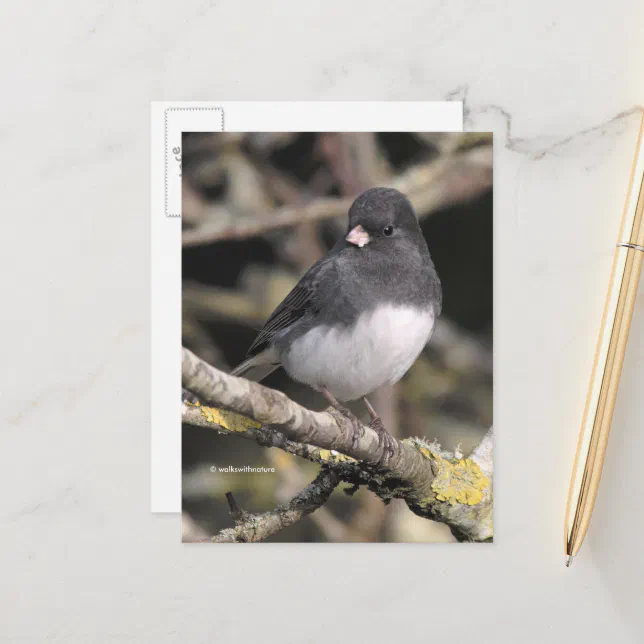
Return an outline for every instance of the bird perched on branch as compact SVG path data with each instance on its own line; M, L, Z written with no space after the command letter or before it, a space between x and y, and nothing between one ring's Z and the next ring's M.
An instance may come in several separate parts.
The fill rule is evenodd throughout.
M320 391L334 408L354 418L339 402L363 398L380 440L390 449L394 442L366 397L381 386L398 382L414 362L431 336L442 302L441 285L412 205L401 192L389 188L372 188L359 195L350 208L348 232L325 257L316 262L270 316L249 350L245 360L231 374L259 381L280 366L294 379Z

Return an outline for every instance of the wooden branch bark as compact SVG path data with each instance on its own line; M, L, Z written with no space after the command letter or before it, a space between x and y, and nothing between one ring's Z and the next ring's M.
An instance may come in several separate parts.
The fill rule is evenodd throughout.
M212 542L253 542L262 541L281 530L297 522L323 505L341 480L340 474L332 470L324 469L319 472L314 481L287 503L269 512L258 514L250 514L239 509L230 493L227 496L231 510L231 515L235 522L235 527L222 530L212 538Z
M184 348L182 363L183 386L212 407L202 404L193 406L184 404L183 419L185 423L204 426L258 441L262 444L279 447L299 456L325 463L345 480L357 485L365 485L386 502L393 498L403 498L411 510L420 516L447 523L459 540L483 541L492 539L491 457L492 435L491 431L470 458L457 459L441 451L438 446L416 438L394 441L393 455L386 453L375 431L366 425L355 426L351 421L335 411L315 412L298 405L282 393L220 371L209 365Z
M182 422L189 425L213 429L221 434L227 434L254 441L264 447L274 447L312 462L323 464L336 463L343 460L349 462L349 458L333 450L325 449L316 446L287 439L285 435L274 426L261 424L252 419L233 412L197 404L184 403L182 407Z

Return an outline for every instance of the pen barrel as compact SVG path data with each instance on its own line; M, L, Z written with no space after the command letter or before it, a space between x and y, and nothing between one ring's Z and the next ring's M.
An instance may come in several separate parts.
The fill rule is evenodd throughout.
M598 489L613 414L644 255L644 116L641 123L618 240L593 368L571 480L565 522L565 552L569 557L577 554L588 528Z
M600 332L573 470L566 514L565 546L567 555L576 555L587 531L599 484L619 383L644 254L641 250L618 246L615 253L609 289Z

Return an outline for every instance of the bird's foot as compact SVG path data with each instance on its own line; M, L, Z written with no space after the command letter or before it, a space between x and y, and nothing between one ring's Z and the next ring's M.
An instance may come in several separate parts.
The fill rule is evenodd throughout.
M343 406L335 407L332 405L332 411L341 415L341 416L349 421L351 425L351 445L352 449L356 449L360 440L364 435L365 432L364 425L350 410Z
M391 434L386 429L377 413L366 397L364 397L363 400L372 420L369 426L378 434L378 445L383 451L378 465L382 465L395 454L397 442Z
M331 407L345 418L351 422L352 428L352 435L351 439L352 443L352 449L356 448L360 439L364 434L364 427L360 420L346 407L345 407L324 387L320 387L320 391L331 406Z
M369 425L378 435L378 444L379 448L382 448L382 455L378 464L383 466L396 452L397 441L387 430L384 426L380 418L376 416Z

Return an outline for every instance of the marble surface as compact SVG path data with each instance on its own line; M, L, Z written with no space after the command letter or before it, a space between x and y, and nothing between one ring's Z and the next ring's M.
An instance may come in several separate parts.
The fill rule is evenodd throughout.
M616 0L593 12L585 2L386 2L263 3L241 10L235 1L188 0L162 9L158 3L69 2L32 5L11 0L0 7L2 112L0 123L3 228L2 313L0 564L0 640L10 642L376 641L453 639L483 642L639 642L644 629L641 455L644 451L644 369L644 291L638 301L603 481L591 534L572 570L563 567L561 535L566 487L644 93L643 3ZM180 545L178 518L149 513L149 101L155 100L428 100L465 99L468 129L492 129L496 134L496 543L492 546L267 546L236 548Z

